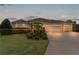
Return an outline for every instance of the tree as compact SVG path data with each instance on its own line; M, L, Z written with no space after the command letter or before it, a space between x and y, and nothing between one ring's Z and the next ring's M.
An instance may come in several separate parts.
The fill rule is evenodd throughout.
M3 19L5 20L1 23L0 29L1 27L1 34L10 34L11 32L10 28L11 30L12 28L10 21L6 18L7 19Z
M5 19L4 20L1 24L1 29L11 29L12 27L10 22L7 18Z

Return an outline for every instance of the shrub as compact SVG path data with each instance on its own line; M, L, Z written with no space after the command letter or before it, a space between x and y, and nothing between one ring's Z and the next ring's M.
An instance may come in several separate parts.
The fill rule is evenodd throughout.
M36 24L31 24L31 30L27 35L28 38L36 40L40 40L47 39L47 35L45 31L45 28L40 25L38 24L40 23L34 23Z
M26 34L27 38L32 39L33 38L33 34L34 33L30 32Z

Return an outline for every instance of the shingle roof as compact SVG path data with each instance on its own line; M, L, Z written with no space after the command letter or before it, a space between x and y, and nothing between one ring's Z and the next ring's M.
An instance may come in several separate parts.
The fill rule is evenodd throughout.
M35 22L46 23L58 24L67 23L73 23L71 22L67 22L59 20L51 20L43 18L34 18L36 19L32 19L28 21L26 21L22 19L16 20L18 21L13 21L12 23L22 22L25 23Z

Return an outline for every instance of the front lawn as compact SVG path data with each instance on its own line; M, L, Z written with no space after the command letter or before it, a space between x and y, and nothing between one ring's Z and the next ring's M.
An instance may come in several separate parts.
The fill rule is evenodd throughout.
M25 34L15 34L11 35L5 35L1 36L0 34L0 55L43 55L45 52L48 44L48 40L37 40L27 39Z

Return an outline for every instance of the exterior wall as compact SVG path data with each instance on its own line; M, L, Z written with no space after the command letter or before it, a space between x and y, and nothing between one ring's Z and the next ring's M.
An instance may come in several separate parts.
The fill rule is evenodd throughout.
M23 20L20 20L12 22L12 27L15 28L27 28L31 26L25 21Z
M15 23L17 24L12 24L12 27L15 28L30 28L30 25L28 24L21 24Z

